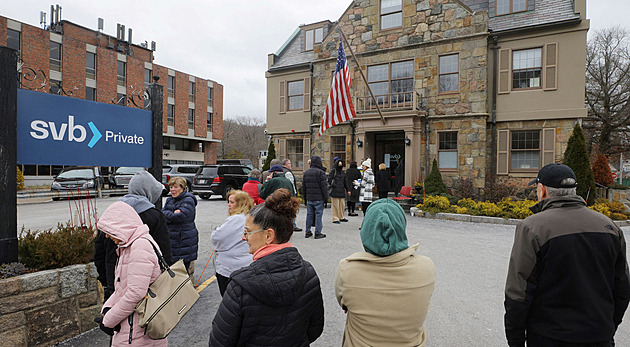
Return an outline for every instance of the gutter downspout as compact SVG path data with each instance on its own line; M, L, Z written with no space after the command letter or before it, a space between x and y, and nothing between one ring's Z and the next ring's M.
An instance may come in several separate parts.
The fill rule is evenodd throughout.
M308 128L309 128L310 143L309 156L309 160L313 155L313 129L312 125L314 120L313 117L313 66L313 62L309 63L310 77L310 117L309 124ZM306 166L306 162L304 165Z
M425 167L425 171L424 178L428 177L430 168L429 149L429 138L430 132L429 119L429 115L428 106L425 112L425 162L426 160Z
M497 114L496 107L497 103L498 63L498 49L500 48L498 45L498 36L491 34L490 39L492 40L490 49L493 51L493 76L492 99L492 109L491 132L491 137L490 141L491 145L491 161L489 166L490 170L487 173L487 181L490 180L494 182L496 178L497 162Z

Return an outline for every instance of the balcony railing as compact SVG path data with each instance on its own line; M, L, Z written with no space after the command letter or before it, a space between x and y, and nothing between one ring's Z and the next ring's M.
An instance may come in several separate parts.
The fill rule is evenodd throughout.
M355 97L354 105L356 113L377 113L376 101L382 112L407 110L418 111L422 108L422 100L420 94L414 90L409 92L391 93L387 94L375 95L376 103L370 95L364 96L359 96Z

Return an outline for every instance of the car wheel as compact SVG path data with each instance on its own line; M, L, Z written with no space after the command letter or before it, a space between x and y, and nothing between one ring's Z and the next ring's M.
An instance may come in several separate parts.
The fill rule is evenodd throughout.
M222 197L225 200L227 200L227 197L231 190L232 191L234 189L233 187L228 185L229 186L226 186L223 194Z
M199 196L203 199L207 200L210 199L211 195L212 194L200 194Z

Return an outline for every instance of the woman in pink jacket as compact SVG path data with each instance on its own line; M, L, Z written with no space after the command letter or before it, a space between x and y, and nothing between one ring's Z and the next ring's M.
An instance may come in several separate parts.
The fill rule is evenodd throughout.
M149 285L158 278L161 273L157 256L151 244L159 249L157 245L150 235L149 230L132 207L123 202L114 202L103 214L98 223L98 228L117 244L117 251L119 258L115 272L116 284L114 293L103 305L102 314L101 329L107 333L113 333L112 346L168 346L167 339L157 340L150 339L139 326L138 317L134 309L147 293Z

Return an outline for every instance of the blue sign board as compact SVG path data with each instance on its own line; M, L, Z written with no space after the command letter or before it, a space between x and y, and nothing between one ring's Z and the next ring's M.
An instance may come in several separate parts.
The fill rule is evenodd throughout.
M152 113L149 111L33 91L18 89L17 104L17 159L19 164L66 165L152 167Z

